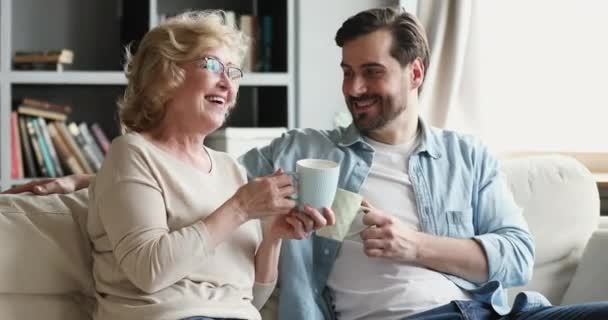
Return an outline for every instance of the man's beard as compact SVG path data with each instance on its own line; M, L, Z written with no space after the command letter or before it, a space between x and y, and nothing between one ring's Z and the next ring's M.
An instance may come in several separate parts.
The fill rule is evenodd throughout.
M404 104L398 105L396 104L394 99L390 97L383 97L376 95L365 95L358 98L347 97L346 102L350 111L355 125L359 131L363 134L385 127L389 123L400 115L406 108ZM376 99L380 105L380 110L378 115L374 116L364 112L356 115L353 109L353 102L366 99Z

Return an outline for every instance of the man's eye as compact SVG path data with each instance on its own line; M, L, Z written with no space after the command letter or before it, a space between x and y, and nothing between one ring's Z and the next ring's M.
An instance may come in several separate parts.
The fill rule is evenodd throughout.
M380 69L365 69L364 74L367 77L379 77L383 75L384 73L384 71Z

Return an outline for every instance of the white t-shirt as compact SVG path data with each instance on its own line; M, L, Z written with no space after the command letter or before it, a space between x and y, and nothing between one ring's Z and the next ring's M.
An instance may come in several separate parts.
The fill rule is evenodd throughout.
M337 315L340 320L370 319L379 320L399 319L446 304L453 300L466 300L470 299L466 292L462 290L440 273L415 264L397 262L384 258L370 258L365 255L359 233L344 240L328 281L328 285L332 290ZM419 218L414 194L408 171L410 156L420 142L418 136L409 142L401 145L388 145L366 138L366 140L376 151L369 175L362 187L360 193L372 206L397 217L406 225L416 230L420 230ZM349 234L362 229L361 221L355 220L351 226Z

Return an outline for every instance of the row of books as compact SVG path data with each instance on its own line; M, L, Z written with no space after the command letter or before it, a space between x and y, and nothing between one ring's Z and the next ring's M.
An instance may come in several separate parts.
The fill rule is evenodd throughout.
M57 177L74 173L94 173L100 168L105 154L109 147L109 140L99 125L95 123L90 126L84 122L78 123L46 119L42 117L19 114L18 111L12 111L10 120L11 168L11 178L16 179L27 177Z
M268 72L272 70L272 58L273 32L273 20L271 16L260 16L245 14L238 15L233 11L224 11L224 17L226 24L236 26L246 35L251 39L251 44L242 66L243 71L248 72ZM161 14L158 19L161 23L172 15Z

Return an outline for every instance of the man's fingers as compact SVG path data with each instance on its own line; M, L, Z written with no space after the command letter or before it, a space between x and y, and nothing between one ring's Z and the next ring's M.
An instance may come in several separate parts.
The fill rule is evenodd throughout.
M362 240L376 239L380 239L384 238L384 232L382 228L373 227L371 228L367 228L362 231L361 231L360 235Z
M363 216L362 222L366 225L371 226L381 226L392 223L391 217L381 212L375 210L372 210Z
M384 255L384 251L381 249L364 249L364 253L369 257L383 257Z
M361 205L368 208L372 209L374 208L368 201L364 199L363 201L362 199Z
M383 240L375 239L369 239L371 240L367 240L363 241L364 249L368 250L375 249L383 249L385 248Z

